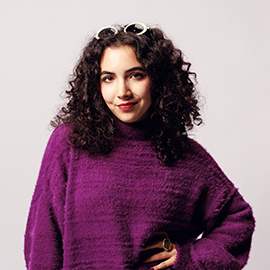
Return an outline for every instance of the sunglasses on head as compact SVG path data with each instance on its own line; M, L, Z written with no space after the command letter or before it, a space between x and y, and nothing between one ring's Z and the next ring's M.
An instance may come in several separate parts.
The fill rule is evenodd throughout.
M124 32L127 33L133 33L137 35L141 35L145 33L149 28L145 24L136 22L137 23L131 23L125 26L124 28ZM94 37L98 40L98 39L103 38L105 38L111 35L115 35L119 32L118 31L114 26L108 26L101 28Z

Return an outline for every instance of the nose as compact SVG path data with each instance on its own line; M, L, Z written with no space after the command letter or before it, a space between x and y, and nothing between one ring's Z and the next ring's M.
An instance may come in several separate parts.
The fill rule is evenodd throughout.
M127 99L131 97L132 93L130 88L129 87L128 83L124 80L120 80L118 83L118 87L117 96L119 99Z

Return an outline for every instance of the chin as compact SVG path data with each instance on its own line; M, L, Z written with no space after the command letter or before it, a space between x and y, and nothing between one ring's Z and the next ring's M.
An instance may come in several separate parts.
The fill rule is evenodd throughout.
M125 123L130 123L128 124L138 122L135 118L135 120L131 119L127 119L121 118L123 119L119 118L118 117L119 120Z
M123 117L115 115L119 120L125 123L132 123L137 122L140 120L138 118L130 117Z
M130 123L128 124L132 123L139 122L143 121L149 117L149 113L138 114L134 115L135 114L131 115L129 115L128 113L123 115L124 114L117 115L115 114L116 117L121 121L125 123Z

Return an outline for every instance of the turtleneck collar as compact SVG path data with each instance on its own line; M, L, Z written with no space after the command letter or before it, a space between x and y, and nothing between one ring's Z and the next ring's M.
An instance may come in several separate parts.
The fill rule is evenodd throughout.
M129 139L136 140L149 140L151 135L153 128L152 124L149 119L140 122L130 123L125 123L120 120L116 117L114 116L116 132L116 137L119 138Z

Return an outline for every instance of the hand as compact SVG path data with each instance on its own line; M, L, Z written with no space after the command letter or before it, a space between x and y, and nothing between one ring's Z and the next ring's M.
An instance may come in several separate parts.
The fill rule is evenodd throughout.
M172 249L169 251L164 251L153 255L148 258L144 261L144 263L155 262L155 261L166 260L151 268L150 270L158 270L166 268L173 265L175 263L177 256L177 252L176 248L174 244L172 244ZM147 250L157 248L163 249L163 241L158 241L154 243L153 243L145 248L144 250ZM162 234L166 236L168 239L168 237L167 233L155 233L158 234Z

